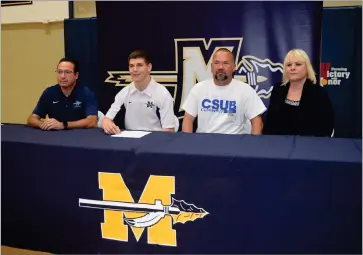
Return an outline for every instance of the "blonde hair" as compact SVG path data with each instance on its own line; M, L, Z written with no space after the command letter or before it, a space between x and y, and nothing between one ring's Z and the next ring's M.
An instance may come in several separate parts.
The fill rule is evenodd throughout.
M283 78L282 85L288 84L289 80L287 76L286 65L288 60L290 56L295 56L295 57L300 59L305 62L306 67L307 71L307 79L308 79L314 84L316 84L317 80L316 79L316 74L313 68L309 58L305 51L301 49L292 49L286 54L283 67Z

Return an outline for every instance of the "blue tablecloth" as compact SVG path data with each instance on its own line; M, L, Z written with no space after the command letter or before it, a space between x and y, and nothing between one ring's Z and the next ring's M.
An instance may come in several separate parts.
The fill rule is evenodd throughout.
M280 136L262 136L168 133L154 132L140 139L109 137L99 129L56 131L42 131L20 125L2 125L1 130L2 152L2 245L59 253L347 253L362 253L362 237L362 147L361 140ZM208 214L184 223L176 223L169 227L175 230L176 246L150 244L155 236L150 229L160 224L168 215L155 225L144 230L138 242L129 226L127 242L102 238L101 223L105 221L105 211L79 206L80 198L102 201L105 196L99 182L100 173L120 173L136 204L141 196L147 197L145 186L151 176L170 176L175 184L171 197L204 209ZM155 194L165 189L162 185L153 187Z

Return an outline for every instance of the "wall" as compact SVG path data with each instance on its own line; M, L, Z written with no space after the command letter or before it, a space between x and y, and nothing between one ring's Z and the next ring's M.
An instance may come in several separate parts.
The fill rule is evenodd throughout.
M57 62L64 55L63 22L45 24L40 23L12 24L2 25L1 38L1 111L1 123L26 123L26 119L34 108L41 93L48 85L56 83L55 71Z
M324 1L323 4L324 7L330 7L347 6L362 6L362 1Z
M95 1L74 1L74 17L77 18L83 18L92 17L96 17L96 5Z
M54 71L58 60L64 55L64 30L62 21L48 24L42 24L43 21L50 20L63 20L68 14L68 2L64 1L44 1L40 2L34 1L32 10L29 6L18 6L1 8L1 13L2 29L1 34L2 38L1 49L2 53L1 60L1 84L2 88L1 95L1 123L26 123L26 119L33 109L43 90L48 86L56 82ZM96 8L95 1L74 1L74 18L96 17ZM324 1L324 7L339 6L349 6L362 5L362 1ZM20 22L31 22L29 23L18 23Z
M22 23L36 22L57 21L61 21L69 17L68 2L66 1L33 1L32 4L28 5L6 6L1 8L1 24Z
M54 1L35 2L31 5L17 6L9 6L1 8L1 82L1 123L26 123L26 119L34 108L41 93L48 86L56 82L55 70L57 62L64 54L64 37L63 20L68 17L68 1ZM44 25L43 22L52 22Z

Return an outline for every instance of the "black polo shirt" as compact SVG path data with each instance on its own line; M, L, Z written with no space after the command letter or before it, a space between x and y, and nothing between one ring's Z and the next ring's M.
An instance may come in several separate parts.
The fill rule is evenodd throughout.
M66 121L75 121L83 119L90 115L98 116L98 111L97 100L93 92L89 88L82 86L76 85L69 96L67 98L63 93L59 84L46 88L41 96L32 114L36 114L42 118L45 118L47 114L49 118L53 118L61 122Z

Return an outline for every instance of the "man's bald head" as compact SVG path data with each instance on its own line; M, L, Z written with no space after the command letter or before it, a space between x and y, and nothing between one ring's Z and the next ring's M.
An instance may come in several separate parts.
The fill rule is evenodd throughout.
M215 55L219 52L226 52L230 54L232 58L232 62L236 61L234 59L233 53L229 50L226 48L220 48L213 54Z

